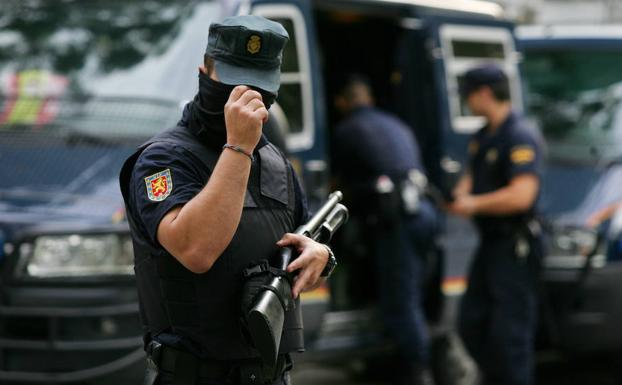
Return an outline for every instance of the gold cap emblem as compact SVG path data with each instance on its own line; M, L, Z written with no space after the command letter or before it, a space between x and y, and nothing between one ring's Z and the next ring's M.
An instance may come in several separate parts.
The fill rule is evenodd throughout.
M251 35L247 42L247 51L252 54L255 54L259 52L261 48L261 40L260 36L255 35Z

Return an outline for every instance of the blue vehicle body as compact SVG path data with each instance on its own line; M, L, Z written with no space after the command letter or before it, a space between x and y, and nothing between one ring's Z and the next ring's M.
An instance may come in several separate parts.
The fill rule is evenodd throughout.
M468 135L481 125L481 120L468 114L456 91L461 73L478 63L495 61L510 73L512 96L519 108L522 100L512 24L504 19L498 6L490 3L415 0L393 1L322 0L284 1L170 1L128 2L83 6L52 1L39 9L42 25L17 22L34 10L16 0L6 11L10 21L0 35L7 43L5 56L0 56L0 162L0 244L0 382L60 383L110 380L124 371L140 377L144 358L132 270L128 230L116 177L122 161L145 139L178 121L184 103L193 97L197 88L196 67L201 63L209 22L235 13L255 13L283 22L293 38L286 51L278 105L271 109L271 117L283 133L292 162L302 178L313 209L326 197L329 189L331 128L338 121L331 103L336 81L347 72L365 72L376 86L380 106L392 111L413 127L423 150L424 161L434 185L448 192L461 169ZM341 361L388 350L371 297L352 298L347 282L363 287L344 260L329 287L322 288L303 297L308 359ZM437 268L433 282L438 293L443 277L462 277L474 240L465 222L449 217L442 241L447 266ZM430 318L439 326L445 319L439 314ZM366 261L350 260L350 267Z
M556 348L568 354L607 353L618 351L622 345L617 329L622 316L619 276L622 272L619 247L622 236L616 229L611 218L604 218L598 226L590 225L590 218L608 208L614 208L622 199L622 168L620 164L620 134L622 130L619 89L622 79L622 73L615 58L622 52L622 30L615 26L534 26L521 28L518 32L520 47L524 54L523 71L528 109L530 114L546 136L549 147L541 203L541 207L549 226L549 254L544 262L543 320L540 340L543 346Z

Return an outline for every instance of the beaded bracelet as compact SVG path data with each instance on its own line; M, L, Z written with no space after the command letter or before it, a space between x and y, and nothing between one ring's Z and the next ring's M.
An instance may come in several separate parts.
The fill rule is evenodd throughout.
M237 152L241 153L247 156L251 161L252 163L254 160L254 158L252 154L246 151L237 145L226 144L223 146L223 150L226 149L230 149Z

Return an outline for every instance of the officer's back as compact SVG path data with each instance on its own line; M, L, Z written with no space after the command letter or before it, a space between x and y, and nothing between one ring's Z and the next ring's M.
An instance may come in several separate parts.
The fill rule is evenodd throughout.
M418 145L411 129L397 117L374 106L369 86L365 78L354 75L346 81L348 85L336 99L335 104L340 111L348 116L335 128L334 140L333 163L337 169L336 173L349 184L360 185L365 191L374 182L374 178L384 174L395 180L404 179L412 168L423 172Z

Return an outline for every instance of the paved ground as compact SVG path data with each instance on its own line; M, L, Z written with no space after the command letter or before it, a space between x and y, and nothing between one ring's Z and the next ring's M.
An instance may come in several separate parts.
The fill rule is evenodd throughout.
M619 366L605 360L593 362L565 362L552 357L540 356L538 368L538 385L621 385L622 381L616 379L616 374L622 370ZM355 371L352 367L330 367L314 364L302 364L297 367L292 376L294 385L386 385L381 380L366 381L353 375Z

